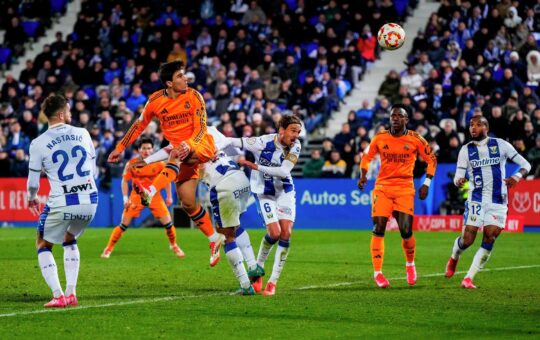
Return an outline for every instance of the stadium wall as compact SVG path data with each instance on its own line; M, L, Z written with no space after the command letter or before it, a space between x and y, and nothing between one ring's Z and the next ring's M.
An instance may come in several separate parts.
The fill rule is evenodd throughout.
M367 230L372 228L370 211L371 207L370 196L375 181L368 181L366 189L362 192L356 188L356 179L297 179L295 183L297 194L297 212L295 228L308 229L348 229ZM27 209L26 194L26 178L2 178L0 182L0 220L4 226L33 226L38 218L31 215ZM439 164L437 171L427 198L423 201L415 197L415 215L435 215L439 213L439 207L446 198L446 188L451 181L452 175L455 170L455 164ZM535 207L540 208L540 187L540 181L522 181L516 191L518 195L510 197L510 215L525 215L525 225L540 225L537 221L539 213L534 211ZM123 207L120 178L114 178L112 184L112 190L108 191L100 190L98 213L90 226L103 227L114 226L120 222ZM262 221L258 213L254 200L251 201L247 212L242 217L242 225L251 228L263 228ZM46 179L41 180L40 197L45 201L49 186ZM144 210L140 218L134 221L133 225L138 226L149 214L148 210ZM510 164L507 169L507 173L512 173L517 170L516 165ZM414 184L418 188L424 179L417 179Z

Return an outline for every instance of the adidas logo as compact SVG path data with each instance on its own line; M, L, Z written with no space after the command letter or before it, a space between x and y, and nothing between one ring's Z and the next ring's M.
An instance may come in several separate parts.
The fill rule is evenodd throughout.
M383 148L383 149L388 150L389 148L387 144L385 144Z
M168 112L168 111L165 107L160 113L161 115L169 113Z

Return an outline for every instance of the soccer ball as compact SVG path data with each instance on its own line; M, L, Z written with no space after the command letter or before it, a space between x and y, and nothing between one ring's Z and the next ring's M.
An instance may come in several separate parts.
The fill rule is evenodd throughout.
M403 44L405 40L405 32L401 26L397 24L393 23L387 23L380 28L378 32L378 36L377 37L379 45L384 49L389 50L395 50L400 48Z

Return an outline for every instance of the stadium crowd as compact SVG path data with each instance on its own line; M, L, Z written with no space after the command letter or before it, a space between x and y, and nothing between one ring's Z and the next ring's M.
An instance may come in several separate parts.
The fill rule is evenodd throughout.
M85 127L90 131L99 154L98 161L104 179L120 173L123 164L112 168L106 164L107 155L141 111L149 95L162 87L156 71L162 61L183 60L187 65L193 86L203 94L208 110L208 120L227 136L256 136L276 130L276 123L284 112L291 112L301 117L308 134L324 124L379 56L375 33L384 22L399 22L407 11L405 4L415 8L416 1L274 1L132 1L127 0L114 2L85 0L72 32L56 32L56 42L44 47L34 60L21 61L22 52L15 47L12 37L17 35L22 48L29 36L23 37L21 30L8 27L21 15L21 1L14 1L0 19L6 31L3 46L13 50L10 61L25 62L26 67L17 77L8 73L0 92L0 176L26 176L28 143L47 127L40 109L41 102L50 93L61 92L70 100L75 125ZM418 31L404 71L391 71L381 86L376 104L364 101L359 109L351 111L337 136L324 140L322 149L313 151L303 170L304 177L357 177L361 154L375 132L387 125L391 104L404 103L410 108L410 127L426 137L438 154L439 162L455 162L459 148L467 139L466 125L472 115L484 114L490 122L492 133L511 142L538 170L540 161L539 108L540 51L532 33L538 31L540 6L533 1L461 1L459 6L444 0L438 12L432 14L424 30ZM151 124L145 133L159 144L165 143L157 125ZM24 6L27 13L45 13L34 8L43 2L36 1Z
M384 22L398 20L398 13L391 0L384 1L379 8L374 1L363 2L326 0L312 1L207 1L197 2L173 1L166 2L108 1L84 0L72 33L56 32L56 42L44 47L34 60L26 60L25 68L18 77L8 74L0 92L0 148L1 176L25 176L29 141L46 128L46 121L40 111L40 103L50 93L61 92L68 98L72 108L74 124L89 129L99 152L98 162L105 176L116 173L105 162L108 153L141 111L149 95L162 87L156 71L162 61L183 60L187 65L193 86L203 94L208 109L208 120L227 136L255 136L276 131L276 124L284 112L292 112L301 117L308 133L323 124L361 77L368 63L374 62L378 54L375 36L378 27ZM163 140L158 127L151 124L146 133L160 144ZM17 11L9 11L3 22L17 18ZM6 33L4 47L12 47L11 34ZM16 60L20 53L13 53L11 60Z
M483 115L489 120L491 135L507 140L533 165L530 175L540 179L540 49L534 35L540 33L540 2L536 1L486 0L453 2L448 0L443 0L437 13L432 13L424 29L418 31L404 69L390 71L380 86L378 99L373 107L366 101L359 110L350 112L340 132L332 139L325 140L321 150L315 150L304 168L304 177L358 177L357 165L363 151L376 131L389 125L389 109L392 104L401 103L408 107L410 117L408 128L417 132L426 138L437 153L438 163L455 163L461 146L469 140L468 123L473 115Z

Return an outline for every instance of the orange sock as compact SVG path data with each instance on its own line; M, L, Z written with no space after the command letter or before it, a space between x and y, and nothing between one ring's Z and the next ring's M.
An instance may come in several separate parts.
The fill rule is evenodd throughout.
M155 188L157 193L158 192L165 188L170 183L175 180L179 173L179 167L174 163L167 163L167 164L156 178L154 179L152 184Z
M169 240L170 245L175 245L176 243L176 230L174 225L173 225L171 221L169 224L165 225L164 224L166 234Z
M406 259L407 262L410 263L414 262L415 256L415 247L416 243L415 238L416 237L412 236L408 239L402 239L402 245Z
M373 267L375 272L380 272L382 269L384 254L384 237L378 236L373 235L371 239L371 245L370 243L371 250Z
M121 224L120 225L115 227L112 232L108 243L107 248L110 251L112 251L114 247L120 238L122 237L123 233L127 228L128 227Z
M204 209L202 206L198 206L200 207L194 211L197 211L193 214L189 214L192 220L197 226L205 235L205 236L209 237L214 234L214 229L209 215Z

